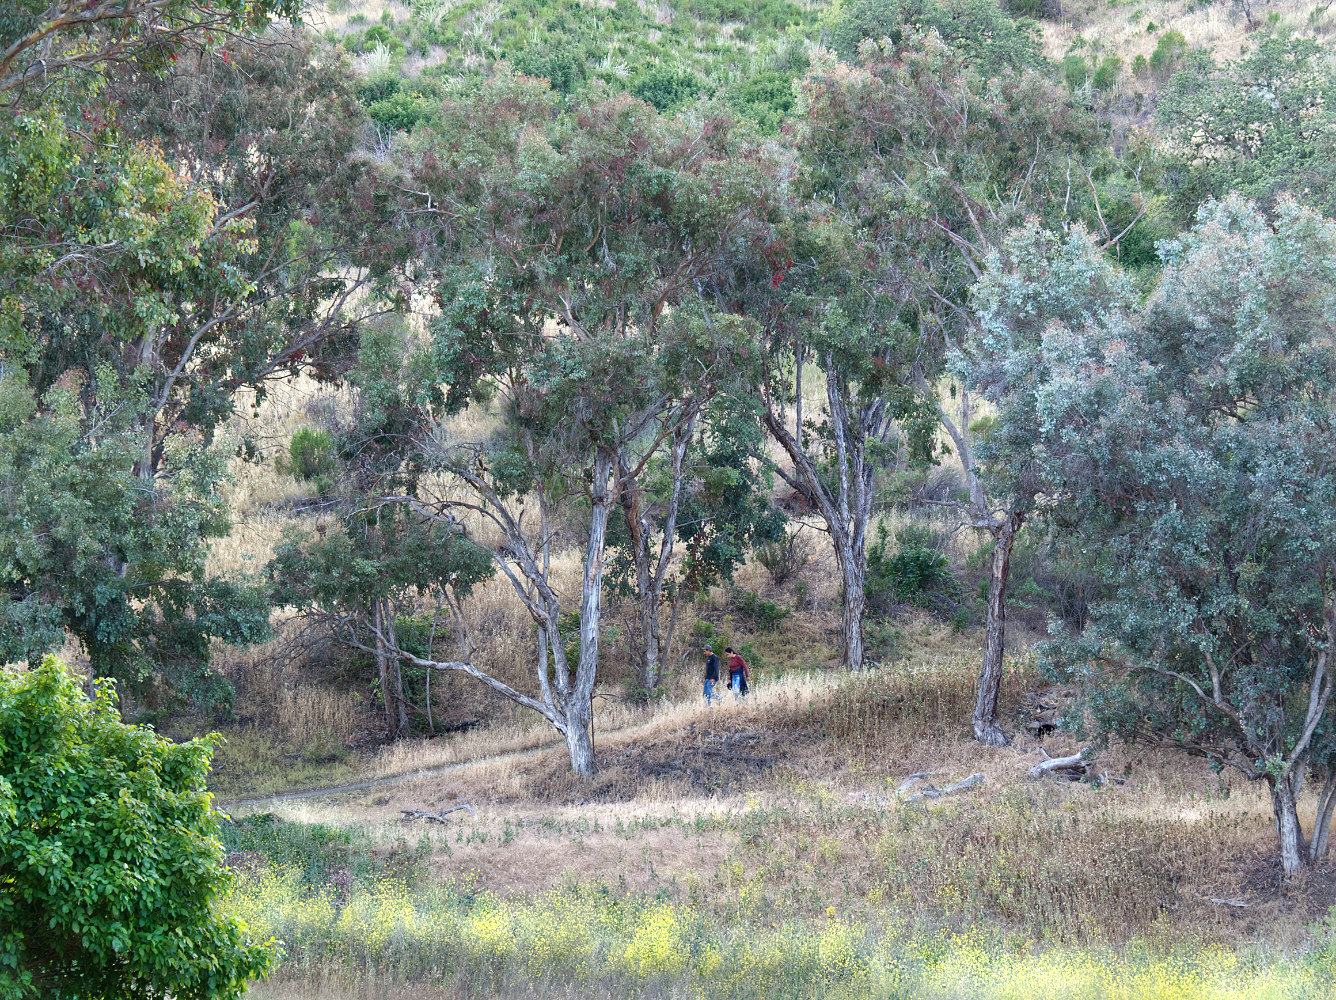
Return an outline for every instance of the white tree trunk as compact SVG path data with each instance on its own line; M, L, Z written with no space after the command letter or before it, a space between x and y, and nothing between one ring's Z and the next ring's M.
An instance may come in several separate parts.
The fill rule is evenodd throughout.
M851 552L842 562L845 596L842 603L841 636L843 651L841 666L852 671L860 671L864 664L865 654L863 623L866 601L864 586L865 578L865 565Z

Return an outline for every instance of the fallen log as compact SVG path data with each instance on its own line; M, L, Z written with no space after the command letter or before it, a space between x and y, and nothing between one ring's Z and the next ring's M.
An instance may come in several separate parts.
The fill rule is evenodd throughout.
M975 773L969 776L943 788L938 788L930 784L925 786L918 792L905 800L909 803L938 798L956 793L978 785L984 780L984 775L980 773Z
M929 772L917 772L911 775L898 787L897 794L902 796L906 794L910 788L923 779L934 776L941 773L940 771L933 771Z
M466 809L477 820L477 813L471 805L459 797L460 804L440 811L436 813L431 813L423 810L405 809L400 810L406 819L424 819L432 822L443 823L448 822L447 816L452 813Z
M1028 771L1029 776L1036 779L1049 775L1069 780L1076 780L1092 776L1093 770L1087 755L1090 751L1088 747L1073 755L1055 758L1048 755L1041 747L1040 751L1046 759L1037 764Z

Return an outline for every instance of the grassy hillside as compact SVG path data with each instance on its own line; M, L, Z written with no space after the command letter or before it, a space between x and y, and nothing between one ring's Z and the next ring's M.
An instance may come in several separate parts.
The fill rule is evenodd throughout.
M750 703L707 708L699 700L699 655L687 656L657 699L636 699L619 630L635 609L612 602L594 714L600 774L592 783L573 779L551 727L464 677L408 673L409 697L432 710L413 717L414 738L386 745L369 660L291 619L270 644L219 658L238 693L212 786L224 802L349 781L384 781L353 793L238 805L226 832L230 863L242 874L230 907L286 942L288 959L257 997L626 997L1330 997L1336 978L1336 871L1328 864L1287 885L1274 864L1271 811L1263 788L1151 750L1113 745L1097 753L1094 779L1072 784L1025 775L1042 758L1081 748L1050 725L1069 697L1041 677L1027 653L1049 612L1081 600L1080 584L1055 571L1054 539L1027 535L1015 556L1004 718L1017 743L994 751L972 741L967 725L981 641L977 597L985 540L906 496L953 489L949 468L887 485L882 519L891 542L915 537L941 554L953 580L955 613L907 604L881 610L867 629L879 670L852 679L833 671L839 623L838 574L818 532L799 573L778 585L754 557L733 582L683 610L672 661L707 637L742 648L757 671ZM360 96L386 138L429 121L438 96L506 62L574 96L597 87L625 88L666 109L712 93L771 131L792 105L792 84L840 16L839 7L782 0L661 2L391 4L353 1L321 14L316 26L355 55ZM1157 95L1193 50L1227 61L1247 52L1265 24L1329 40L1336 16L1305 0L1249 8L1165 0L1080 0L1040 25L1044 54L1125 133L1151 121ZM227 443L252 442L258 455L233 461L233 534L213 549L213 570L259 571L292 524L318 530L330 517L313 483L285 472L289 441L302 427L338 432L355 405L349 393L297 380L232 421ZM487 582L464 607L481 668L520 688L528 683L530 624L504 579ZM559 584L578 591L579 553L559 528L554 556ZM909 801L925 781L942 786L978 773L982 781L949 797ZM469 802L442 824L404 817L403 810L433 811ZM176 718L160 724L183 735L217 722ZM458 418L484 428L490 414L473 409ZM810 377L808 408L818 411L820 378Z
M1328 997L1333 967L1325 949L1288 961L1287 951L1326 937L1320 925L1336 889L1328 870L1285 889L1270 866L1269 805L1257 788L1151 752L1114 748L1098 756L1096 769L1110 781L1073 784L1025 776L1042 747L1055 754L1075 747L1063 736L1025 737L1003 752L979 748L961 723L972 699L974 642L926 619L907 621L911 652L897 668L858 678L790 673L759 684L750 704L709 708L693 700L664 705L599 739L603 770L592 786L572 780L559 746L343 796L240 809L226 832L231 862L245 873L232 905L254 926L287 941L288 964L258 996L368 995L489 996L570 996L775 996ZM1008 679L1008 720L1014 725L1062 697L1018 664ZM899 788L921 771L939 786L977 772L980 784L939 800L911 801ZM444 825L403 818L402 809L438 811L463 800L478 812L455 811ZM456 760L497 751L495 739L481 733L456 740ZM424 748L399 766L449 759Z

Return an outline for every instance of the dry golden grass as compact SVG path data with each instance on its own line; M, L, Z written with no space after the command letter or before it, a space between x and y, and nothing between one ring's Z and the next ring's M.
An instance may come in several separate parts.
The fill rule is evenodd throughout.
M748 703L707 708L696 699L619 711L620 729L599 728L600 775L590 783L571 777L560 744L507 758L465 763L446 774L403 781L333 801L308 800L271 806L286 819L360 827L381 844L429 836L433 871L443 878L471 873L483 888L532 894L575 881L603 883L618 892L658 895L710 909L723 919L771 922L792 917L819 918L826 909L925 928L983 923L1059 940L1115 942L1152 934L1297 944L1305 926L1331 902L1331 885L1322 878L1278 896L1265 878L1272 842L1269 804L1256 786L1210 774L1196 763L1119 746L1101 754L1100 767L1128 782L1100 788L1030 780L1024 771L1039 758L1039 744L1028 737L1001 751L980 747L965 729L973 691L974 641L924 620L908 630L917 643L903 665L853 678L826 673L786 676L759 687ZM448 744L391 750L380 766L435 765L497 748L497 733L460 735ZM939 785L980 771L983 785L941 802L903 803L894 792L909 772L931 771ZM400 809L440 809L462 797L478 810L478 818L457 812L448 828L400 821ZM1007 677L1004 693L1008 714L1037 680L1019 663ZM1043 745L1055 755L1075 748L1069 739L1051 735ZM1242 897L1251 905L1239 909L1209 901Z
M1094 51L1121 56L1126 69L1137 55L1151 56L1159 37L1166 31L1180 31L1192 49L1210 49L1218 61L1238 58L1253 31L1239 7L1231 4L1201 4L1185 0L1148 0L1144 2L1111 4L1094 0L1063 4L1064 16L1060 22L1043 24L1043 50L1050 59L1062 60L1079 37L1089 43ZM1279 16L1279 26L1301 34L1315 34L1323 38L1334 29L1328 18L1310 16L1329 5L1313 0L1277 0L1257 4L1253 17L1260 24L1272 14ZM1119 86L1124 90L1144 89L1146 85L1127 75ZM1152 22L1156 27L1152 32L1146 29Z

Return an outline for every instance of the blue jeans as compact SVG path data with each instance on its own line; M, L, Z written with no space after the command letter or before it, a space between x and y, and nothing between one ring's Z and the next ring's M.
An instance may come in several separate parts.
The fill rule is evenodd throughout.
M703 694L708 706L713 700L720 699L714 692L716 680L707 678L704 681Z

